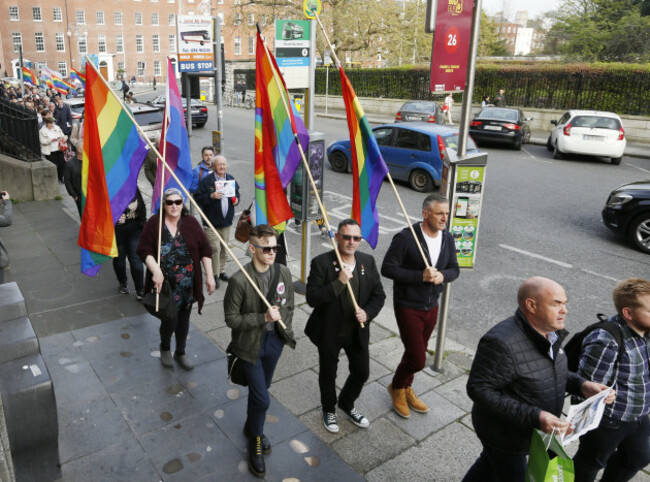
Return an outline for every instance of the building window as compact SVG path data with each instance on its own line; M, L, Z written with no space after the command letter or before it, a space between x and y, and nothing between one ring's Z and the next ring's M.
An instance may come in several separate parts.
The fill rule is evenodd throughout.
M59 61L58 64L58 70L62 77L68 77L68 73L67 64L65 61Z
M37 21L41 22L43 20L42 17L41 7L32 7L33 19L33 21Z
M234 19L234 25L240 25L242 21L242 16L239 12L235 14Z
M19 7L17 6L9 6L9 16L11 21L18 21L20 20L19 15Z
M152 25L157 26L159 25L159 17L158 13L152 13Z
M255 24L254 15L254 13L249 13L248 16L248 25L251 26Z
M81 10L82 11L76 11L76 23L79 24L85 24L85 11Z
M218 13L217 15L218 19L219 17L220 25L225 25L224 20L224 13Z
M235 37L234 40L234 54L237 55L241 55L241 38L239 37Z
M160 45L159 34L158 36L157 34L152 36L153 48L153 52L158 53L160 52Z
M175 35L169 35L169 51L173 53L177 52L176 51L176 39Z
M143 35L136 35L136 52L139 53L143 53L144 51L143 39Z
M175 25L175 14L169 14L168 19L168 24L171 26Z
M255 37L248 37L248 53L249 55L253 55L254 54L255 42Z
M80 54L84 54L88 53L87 44L87 39L84 37L80 37L78 40L78 49Z
M119 34L121 35L116 35L116 52L119 53L123 53L124 51L124 46L123 35Z
M103 35L98 35L98 49L99 53L106 53L106 36L102 34Z
M54 7L53 10L53 21L56 22L62 22L62 9L59 7Z
M265 13L260 16L260 22L261 26L265 26L267 22Z
M62 33L56 33L55 36L56 44L56 48L57 52L64 52L65 50L64 34Z
M220 4L224 4L224 0L218 0L217 3Z
M138 25L143 25L142 14L141 12L135 12L135 24Z
M141 61L138 61L137 64L137 75L140 76L144 76L145 70L145 66L146 68L145 62Z
M21 33L17 32L13 32L12 35L13 50L14 52L18 52L19 51L19 47L22 46L22 37Z
M122 12L120 11L115 11L114 14L114 24L117 25L122 25L123 20L122 17Z
M97 25L103 25L105 24L105 20L104 13L103 11L97 11L96 13L96 17Z
M120 71L124 72L125 70L125 62L123 61L118 61L117 63L117 67L118 71Z
M35 33L36 51L39 52L43 52L45 51L44 40L44 36L42 32L37 32Z
M161 62L159 61L154 61L154 76L160 76L161 74Z

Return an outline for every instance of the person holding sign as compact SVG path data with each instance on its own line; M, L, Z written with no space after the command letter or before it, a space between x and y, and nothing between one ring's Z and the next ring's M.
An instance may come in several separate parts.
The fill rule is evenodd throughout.
M214 158L213 166L214 171L208 175L202 177L195 195L195 199L216 230L224 241L228 242L234 215L234 208L239 202L239 186L233 176L227 173L227 160L224 156L220 155ZM220 285L220 280L227 282L229 278L225 271L227 256L226 250L221 246L219 239L203 220L203 225L213 250L212 259L213 270L217 289Z
M561 285L547 278L533 277L523 282L518 291L518 308L513 316L497 324L480 339L467 384L467 393L474 403L472 410L472 422L483 447L481 455L465 475L463 482L478 482L491 481L524 482L527 466L527 459L534 429L539 429L543 432L561 434L570 429L570 422L560 420L566 391L587 397L609 388L604 385L586 380L576 374L568 371L566 353L560 348L564 337L567 297ZM612 395L605 403L614 401Z
M620 330L623 347L621 351L613 334L603 328L595 329L583 341L578 373L587 379L615 386L617 392L614 404L606 407L599 426L581 437L579 449L574 459L575 482L594 481L599 470L605 468L601 481L629 481L650 462L650 368L648 358L650 350L650 281L642 279L627 279L618 283L613 292L613 300L618 314L607 321L616 325Z

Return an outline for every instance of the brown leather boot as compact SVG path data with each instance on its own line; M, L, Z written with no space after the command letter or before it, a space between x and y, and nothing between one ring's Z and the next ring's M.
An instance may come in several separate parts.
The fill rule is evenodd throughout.
M416 396L411 386L405 389L406 395L406 400L409 407L413 410L420 413L425 413L429 411L429 407Z
M393 407L396 413L400 416L404 418L410 418L410 412L409 407L406 400L406 389L393 389L390 383L387 388L392 400Z

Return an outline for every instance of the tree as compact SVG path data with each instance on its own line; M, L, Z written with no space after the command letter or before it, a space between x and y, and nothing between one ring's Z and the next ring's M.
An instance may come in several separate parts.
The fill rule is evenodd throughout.
M482 11L479 37L478 54L479 57L490 56L504 56L509 55L504 42L505 41L499 40L496 30L497 26L495 22L488 17L484 11Z

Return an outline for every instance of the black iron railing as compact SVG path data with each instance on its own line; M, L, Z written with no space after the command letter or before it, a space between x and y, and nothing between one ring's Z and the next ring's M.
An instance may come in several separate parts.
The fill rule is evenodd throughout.
M0 98L0 153L18 159L29 162L37 161L41 161L41 151L39 137L39 131L37 114L33 111L7 101Z

